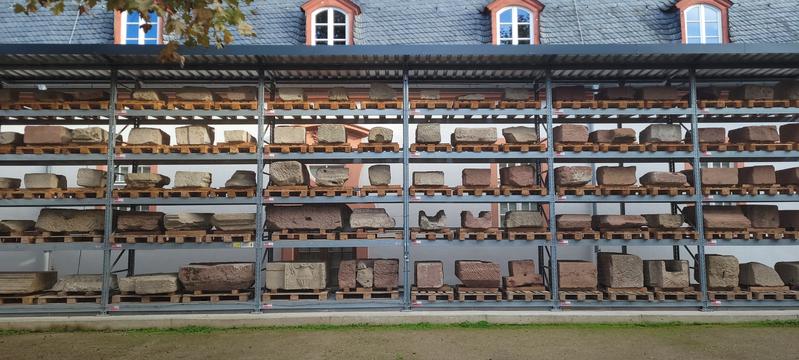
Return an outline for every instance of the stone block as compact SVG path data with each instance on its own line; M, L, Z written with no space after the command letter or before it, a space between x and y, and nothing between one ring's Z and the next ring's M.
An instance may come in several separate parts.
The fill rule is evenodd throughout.
M566 144L571 143L587 143L589 136L588 127L584 125L572 124L563 124L553 128L553 136L555 144L562 143Z
M453 145L464 144L492 144L497 142L497 129L493 127L489 128L471 128L457 127L451 136L451 142Z
M212 102L214 99L213 94L207 89L199 87L183 87L175 91L175 96L178 100L187 101L193 101Z
M736 129L730 130L728 134L730 143L775 143L780 141L780 137L776 125L763 125L761 126L749 126Z
M795 289L799 286L799 261L791 261L789 262L777 262L775 265L775 269L779 275L781 279L786 285L790 286Z
M415 138L416 143L423 144L437 144L441 143L441 137L440 124L434 123L426 123L424 124L418 124L415 131Z
M702 168L700 174L702 185L709 186L733 186L739 183L738 173L739 175L738 168ZM687 180L690 185L695 185L695 181L693 170L684 170L682 171L686 176Z
M647 225L647 221L642 215L594 215L592 218L592 225L594 229L599 230L627 229L632 230L637 230Z
M683 289L690 286L690 270L688 260L644 260L643 264L644 272L644 286L652 288L669 289Z
M684 222L683 216L680 214L645 214L644 217L646 219L647 227L651 229L677 229L681 228Z
M327 167L317 167L314 176L317 187L318 186L337 187L343 186L349 179L349 169L342 166L331 166Z
M358 260L356 267L356 284L361 287L370 288L374 287L374 275L373 260Z
M637 181L636 176L636 167L634 166L627 167L611 166L601 166L597 168L596 173L597 184L601 185L618 186L630 186L636 184Z
M104 144L108 143L109 139L109 133L104 129L100 127L89 127L87 128L77 128L72 130L72 142L80 144ZM118 136L116 140L121 141L121 137Z
M269 171L269 175L270 185L281 186L286 186L309 185L309 172L305 165L296 161L281 161L270 164Z
M708 289L729 289L739 286L739 264L738 259L734 256L728 255L706 254L705 257L707 280L707 285ZM694 280L700 281L700 271L694 271Z
M494 227L493 224L490 211L481 211L478 215L478 217L474 217L471 211L461 211L461 227L465 228L478 229L486 229Z
M355 289L357 286L356 280L357 272L357 260L341 260L339 264L337 279L338 277L338 287L341 289Z
M80 274L78 275L67 275L59 279L50 290L57 292L68 292L83 293L87 292L98 293L102 292L102 274ZM118 289L118 283L116 274L112 274L110 289Z
M310 204L299 206L269 206L267 212L267 220L268 228L272 230L333 230L342 228L344 225L349 223L349 215L351 210L346 205L332 204Z
M369 91L369 99L375 101L393 101L397 99L395 90L385 83L371 83Z
M56 271L32 271L30 272L0 272L0 295L15 295L30 294L48 290L56 283L58 275Z
M350 215L350 220L349 224L351 229L368 229L391 228L395 227L395 220L382 208L355 208Z
M580 289L591 290L595 290L597 286L597 268L591 261L565 260L558 260L558 270L559 288L566 290L575 290Z
M636 133L634 129L628 128L616 128L618 129L602 130L598 130L594 131L589 134L589 141L593 143L630 144L635 143L636 139Z
M705 229L710 230L742 230L750 228L752 226L751 222L743 213L742 209L738 206L706 205L703 208L703 220ZM683 210L683 214L687 223L696 226L695 217L695 210L694 206L686 206Z
M19 189L21 184L21 179L15 178L0 177L0 189Z
M126 188L137 189L162 188L170 183L170 178L159 174L151 173L127 173L125 176L125 180Z
M700 144L720 144L726 142L726 129L722 127L713 127L709 128L699 128L699 138L698 140ZM685 143L692 143L692 131L687 131L685 137Z
M779 127L780 142L785 143L799 143L799 123L793 123L789 124L783 125ZM2 133L0 133L0 138L2 138Z
M191 263L193 264L184 265L179 268L178 276L181 283L186 291L226 292L236 290L250 289L253 285L255 278L255 268L253 263Z
M513 126L515 127L502 128L502 134L506 143L511 144L535 144L539 142L538 135L536 128L523 126Z
M540 275L536 273L535 264L533 260L510 260L508 263L509 276L503 278L503 285L506 287L543 286L543 279Z
M14 102L18 101L19 95L18 91L17 91L13 89L0 89L0 102Z
M619 87L601 88L598 97L603 100L636 100L636 89L632 87L626 86L621 86Z
M368 174L370 185L375 186L380 186L389 185L391 182L391 170L389 165L381 164L383 165L373 165L368 168Z
M420 99L425 100L439 100L440 98L440 91L436 89L426 89L424 90L420 90L419 95Z
M115 213L116 217L116 227L119 232L159 232L163 230L164 226L164 218L165 214L161 212L137 211L120 211Z
M776 176L775 167L771 165L764 165L760 166L753 166L738 168L739 184L756 185L774 185L776 182Z
M179 230L177 231L189 230L206 231L211 229L211 219L214 214L210 213L179 213L177 214L169 214L164 216L164 226L166 230Z
M67 144L72 141L72 131L66 127L60 126L26 126L24 129L24 133L23 140L26 145L54 145Z
M781 185L799 185L799 167L795 167L786 169L776 171L776 182Z
M413 186L444 186L444 175L443 171L414 171L413 174Z
M601 252L597 255L598 283L604 287L611 288L639 288L644 286L643 261L640 257L630 254Z
M778 272L774 269L764 264L757 262L747 262L739 265L739 282L742 287L772 287L783 286L785 285Z
M224 130L224 141L227 143L255 143L256 141L254 137L244 130Z
M274 128L274 144L306 144L306 128L301 126L278 126Z
M66 100L66 94L62 92L58 91L50 90L44 91L33 91L34 101L45 102L61 102Z
M676 173L657 171L653 171L647 173L638 179L641 185L662 186L673 187L688 186L688 180L685 174L681 173Z
M368 137L368 143L391 143L393 140L393 130L383 127L374 127L369 130Z
M322 262L272 262L266 264L266 287L270 290L320 290L327 288L327 282L326 265Z
M506 229L523 228L528 228L547 229L547 223L542 213L538 211L509 211L505 213L504 226Z
M346 132L345 128L343 124L322 124L318 126L317 135L317 142L320 144L342 144L347 142Z
M94 169L86 168L79 168L77 175L77 185L81 187L92 188L97 188L106 187L107 175L106 171Z
M256 175L254 171L244 170L236 170L232 176L225 183L225 188L233 188L256 187L257 183Z
M414 263L415 271L414 273L415 277L415 286L422 289L437 289L443 287L444 285L443 263L440 261L418 261Z
M799 81L793 80L786 80L778 83L775 87L774 91L775 99L780 99L795 100L799 99Z
M23 144L23 134L18 133L14 132L0 132L0 145L19 145Z
M587 214L561 214L556 216L556 226L558 230L573 231L588 231L592 230L592 220L591 215Z
M189 126L183 126L175 128L176 134L176 140L178 145L213 145L215 140L215 132L212 127L205 125L191 125Z
M161 97L159 93L155 90L143 89L136 89L131 94L131 99L139 101L159 101Z
M730 98L738 100L770 100L774 99L774 88L766 86L754 85L744 85L734 89L730 93Z
M211 224L216 230L227 231L231 231L254 232L256 228L256 213L217 213L212 216L211 220Z
M221 100L226 101L253 101L257 100L256 91L254 87L249 87L241 86L239 87L233 87L226 89L220 89L216 90L216 94Z
M418 212L418 220L419 228L424 231L432 231L447 228L447 221L446 216L444 210L439 210L435 215L429 216L423 210Z
M535 171L533 165L520 165L516 166L501 167L499 171L501 185L515 187L529 187L535 185Z
M751 223L751 227L756 228L763 229L778 228L780 225L779 217L780 218L778 206L776 205L740 205L741 209L744 215L748 218Z
M792 231L799 230L799 210L780 210L779 213L779 227L785 228L787 230Z
M24 175L24 184L27 189L67 189L67 181L64 175L45 173L31 173Z
M468 187L486 187L491 186L492 178L492 173L490 169L462 169L462 185Z
M212 180L212 174L208 172L180 171L176 171L175 175L175 179L174 188L191 188L195 187L206 188L210 187Z
M120 291L128 293L134 293L138 295L144 295L167 294L178 292L180 289L180 285L177 273L165 273L161 274L148 274L124 277L118 279Z
M373 285L375 288L388 289L395 289L399 287L399 263L398 259L374 259L373 266Z
M20 233L34 230L35 226L35 221L29 220L0 220L0 233L6 234L13 233Z
M328 92L328 100L331 101L347 101L349 100L348 95L348 91L346 88L340 87L333 87L335 88L331 88Z
M682 138L680 125L672 124L651 124L639 133L639 141L641 144L654 143L680 143Z
M562 166L555 169L555 184L561 186L577 187L586 185L592 181L592 168L589 166Z
M471 260L457 260L455 263L455 275L461 282L464 287L481 288L499 288L501 285L501 270L499 264L487 261Z
M638 94L640 99L645 100L678 100L680 97L679 90L676 88L668 86L649 86L640 88Z
M722 93L725 89L713 86L709 86L705 87L697 87L697 96L698 100L720 100L722 97Z
M524 101L530 99L530 91L525 88L505 88L503 96L503 100L512 101Z
M462 95L457 97L457 100L462 101L482 101L486 98L484 94L476 93L472 93L474 94L468 94Z
M305 96L303 88L297 88L283 87L278 89L278 95L277 93L278 98L282 101L305 101Z
M552 88L552 93L553 101L579 101L586 100L586 92L584 86L559 86Z
M132 145L170 145L170 136L161 130L156 128L135 128L130 130L128 137L127 144Z

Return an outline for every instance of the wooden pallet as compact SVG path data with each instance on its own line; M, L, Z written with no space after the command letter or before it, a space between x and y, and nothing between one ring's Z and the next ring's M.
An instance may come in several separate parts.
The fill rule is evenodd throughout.
M48 243L100 243L103 241L103 237L102 233L70 233L66 234L43 232L35 237L35 243L39 244Z
M7 154L14 154L15 152L15 146L13 145L0 145L0 154L4 155Z
M11 103L4 103L0 104L0 109L7 110L13 109L14 110L24 110L28 109L35 110L57 110L61 109L61 102L47 101L18 101Z
M796 145L793 143L747 143L743 144L746 151L765 151L769 152L778 151L793 151Z
M134 198L132 199L141 198L160 198L164 189L162 188L136 189L132 189L124 188L122 189L117 189L113 190L112 196L115 198Z
M646 240L650 238L648 231L640 230L606 230L600 229L601 237L608 240L615 239L630 240L637 239L642 240Z
M639 288L604 288L603 290L607 299L611 301L654 301L654 294L647 289L643 287Z
M403 101L362 101L360 104L362 109L375 109L379 110L392 109L402 109L403 105Z
M59 191L57 196L60 198L85 199L99 199L105 197L106 190L103 188L70 188Z
M598 108L598 102L594 100L560 100L558 101L553 101L553 107L556 109L581 109Z
M513 240L551 240L551 232L544 228L540 229L532 228L513 228L504 230L504 239Z
M252 295L252 292L248 290L234 290L229 292L211 292L195 291L190 294L183 294L181 297L181 303L188 303L204 301L214 303L230 301L236 301L241 302L248 301Z
M567 151L574 152L581 152L585 151L590 152L598 152L599 148L598 144L590 143L555 143L554 148L555 152L563 152Z
M166 154L170 153L170 145L134 145L124 144L116 147L115 152L119 154Z
M680 108L685 109L689 107L688 101L684 100L645 100L644 106L651 109L658 108L664 109L671 108Z
M487 301L495 301L499 302L503 300L503 292L498 288L474 288L461 286L457 286L456 291L459 302L472 301L482 302Z
M504 290L504 296L506 301L525 301L529 302L534 301L546 301L551 300L551 293L547 291L542 287L506 287Z
M108 146L104 144L68 144L60 147L59 154L107 154L108 150Z
M747 191L743 187L735 185L733 186L708 186L702 185L702 192L704 196L715 195L725 196L734 195L746 195Z
M501 240L503 235L501 231L497 228L481 229L465 228L461 228L457 230L458 240L476 240L480 241L485 240Z
M504 185L500 185L500 193L505 196L516 195L528 196L533 195L543 196L547 195L548 190L542 186L518 187Z
M411 109L427 109L431 110L436 109L449 109L453 107L453 102L444 100L413 100L410 104Z
M510 144L506 143L500 145L501 151L506 152L545 152L547 148L547 144Z
M204 243L207 233L205 230L167 230L164 234L158 236L158 243L174 243L178 244L187 243Z
M705 108L715 108L719 109L724 108L741 108L743 104L743 100L699 100L699 107L704 109Z
M6 190L4 193L4 198L9 199L53 199L58 198L62 189L19 189L15 190Z
M218 143L216 147L213 148L214 153L236 154L241 153L246 153L253 154L257 152L257 145L254 143L243 142L237 143L226 143Z
M290 153L304 153L308 152L308 144L266 144L264 150L265 153L281 153L285 154Z
M323 301L328 300L329 291L325 290L277 290L271 289L273 290L266 290L262 295L262 302L268 303L274 300L286 300L290 301L311 300Z
M204 242L211 243L227 243L250 242L254 241L255 237L254 232L232 231L215 230L205 236Z
M679 196L684 195L693 196L695 192L694 188L689 186L669 187L654 186L650 185L643 186L644 187L648 195L655 196L663 195L672 196Z
M698 291L691 287L670 289L668 288L656 288L648 288L654 295L656 301L676 301L680 302L687 301L700 301L703 299L702 292Z
M740 185L745 190L747 194L752 195L766 195L770 196L781 195L796 195L796 186L766 185Z
M599 240L601 237L601 233L597 231L588 230L584 231L557 231L557 240L561 241L564 240L573 240L577 241L582 240Z
M453 147L449 144L417 144L415 143L410 145L409 151L412 152L451 152Z
M749 228L749 238L756 240L765 240L767 239L772 240L779 240L784 238L786 232L784 228Z
M619 152L623 153L630 152L643 152L647 151L646 145L633 143L634 144L625 144L603 143L597 143L597 151L602 152Z
M130 100L118 100L116 103L116 109L119 110L129 109L134 110L161 110L166 108L166 102L162 101L152 101Z
M708 152L712 151L719 152L724 152L728 151L735 152L740 152L745 150L745 144L718 143L700 143L699 146L701 152Z
M455 194L459 196L470 195L478 196L487 195L499 196L501 192L500 188L486 187L477 187L469 186L471 187L461 186L457 186L455 189Z
M379 196L385 196L389 194L398 196L402 196L403 190L402 185L391 185L375 186L369 185L371 186L363 186L358 189L358 196L369 196L372 194Z
M708 299L711 302L723 300L729 301L740 300L752 300L752 293L747 291L743 291L737 287L727 289L708 289L707 293Z
M308 196L309 188L308 186L279 186L269 185L264 191L264 196L269 197L303 197Z
M641 100L599 100L598 102L599 108L604 109L630 109L634 108L637 109L641 109L645 107L645 101Z
M353 187L347 186L338 186L334 187L320 186L314 187L309 187L309 196L313 197L318 196L332 197L339 196L355 196L355 192Z
M224 100L222 101L214 101L214 110L258 110L258 101L228 101Z
M36 299L38 295L36 294L21 294L17 295L16 294L12 295L0 295L0 305L31 305L36 304Z
M316 110L356 110L357 106L356 102L352 101L318 101L311 104L311 107Z
M213 145L203 144L199 145L173 145L168 148L168 153L177 154L201 154L218 153Z
M475 153L484 152L499 152L501 144L455 144L455 151L459 153L462 152L477 152Z
M647 151L655 152L659 151L670 152L682 151L689 152L693 149L693 144L675 143L648 143L645 144Z
M206 101L198 100L194 101L188 100L175 100L167 103L167 108L171 110L173 109L184 110L210 110L214 109L214 105L213 101Z
M341 231L337 233L337 239L342 240L358 239L359 240L393 239L400 240L403 238L403 230L383 229L384 228L375 229L368 229L360 228L353 231Z
M558 186L557 190L558 196L562 196L571 195L575 196L594 195L598 195L598 187L593 185L587 185L579 187L574 187Z
M255 187L224 187L226 188L211 189L208 195L212 197L225 198L251 198L255 197L256 193Z
M707 230L705 233L705 238L709 240L721 240L744 239L749 239L749 230Z
M353 146L347 143L343 143L341 144L320 144L308 145L308 152L313 153L331 153L340 152L349 153L353 151Z
M26 154L31 155L60 154L61 149L61 145L27 145L25 146L19 146L15 147L15 153L18 155L22 155Z
M440 186L409 186L409 195L414 196L418 194L429 196L433 196L438 194L446 196L453 196L453 189L447 186L444 185Z
M28 231L30 232L12 233L8 233L0 236L0 244L31 244L35 243L35 239L39 232L35 231Z
M270 110L311 110L311 103L304 101L276 101L274 102L268 102L267 105Z
M164 235L160 232L117 232L111 235L111 239L112 243L124 243L131 244L144 243L153 244L159 242L159 236Z
M650 238L656 240L693 240L697 239L697 232L691 229L657 229L651 228L647 230Z
M185 188L179 188L165 189L161 192L161 196L165 198L208 198L210 193L214 190L212 188L196 187L187 187Z
M457 100L453 101L452 108L455 109L494 109L496 106L496 101L490 100Z
M180 303L181 295L172 293L168 294L152 294L148 295L126 294L118 294L112 295L111 303L115 304L126 303Z
M54 303L67 304L90 303L100 304L102 299L100 294L91 292L87 293L65 293L61 292L57 293L50 292L43 295L36 296L36 304L42 305L45 304L56 304Z
M778 286L776 287L750 287L742 289L744 291L749 291L752 295L752 300L762 301L767 300L785 301L786 300L799 300L799 291L790 290L789 286Z
M278 231L274 231L271 235L271 240L275 241L282 240L336 240L339 238L338 231L334 230L331 231L322 229L299 231L282 229Z
M360 143L357 148L358 152L372 152L376 153L389 152L399 152L400 148L399 143Z
M523 100L511 101L503 100L499 102L498 107L501 109L538 109L542 108L541 101L533 100Z
M645 187L632 185L633 186L620 186L602 185L598 185L598 191L599 195L608 196L612 195L629 196L642 196L647 195L647 190Z
M419 288L415 286L412 287L411 298L412 303L424 301L431 303L438 301L454 302L454 289L447 285L440 288L429 289L423 288Z
M781 107L784 108L791 107L793 101L789 100L785 100L763 99L758 100L744 100L744 106L748 108L754 108L758 107L767 108Z
M455 237L455 233L452 229L446 228L434 230L423 230L419 228L410 228L410 240L416 240L422 238L428 240L453 240Z
M354 289L341 289L335 292L336 301L352 299L361 299L365 300L374 299L390 299L394 300L399 299L399 290L392 288L388 289L372 288L358 288Z
M585 300L602 301L604 297L603 292L595 290L589 290L559 289L558 293L560 301L587 301Z

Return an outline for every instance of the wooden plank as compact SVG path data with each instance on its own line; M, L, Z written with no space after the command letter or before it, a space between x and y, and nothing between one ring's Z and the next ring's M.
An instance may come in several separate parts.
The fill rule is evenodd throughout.
M267 102L267 107L272 110L311 110L311 103L304 101L274 101L272 102Z
M540 229L512 228L514 229L507 229L503 230L505 235L504 238L510 240L551 240L551 232L544 228Z
M482 229L464 228L457 228L458 240L476 240L480 241L485 240L501 240L503 235L501 231L497 228Z
M512 288L506 288L504 291L504 296L507 301L524 301L528 302L537 301L547 301L551 300L551 294L549 291L541 290L528 290Z
M124 145L117 146L115 150L117 154L168 154L170 150L169 145L136 145L122 144Z
M431 303L435 303L437 301L441 301L454 302L454 290L450 286L446 285L440 288L431 289L419 288L415 286L412 287L411 298L411 302L424 301Z
M455 193L459 196L470 195L479 196L486 195L490 195L499 196L501 192L500 188L488 187L475 187L457 186L455 189Z
M117 100L116 105L116 109L119 110L129 109L134 110L161 110L167 107L165 101L151 101L129 100Z
M590 152L597 152L599 149L599 145L592 143L555 143L554 148L555 152L563 152L567 151L572 152L581 152L585 151Z
M169 147L168 152L174 154L202 154L217 153L215 146L207 144L195 145L187 145L173 145Z
M501 149L499 144L455 144L455 151L460 153L461 152L477 152L475 153L484 152L497 152Z
M265 153L281 153L285 154L292 153L304 153L308 152L308 144L266 144L264 150Z
M251 242L255 240L255 236L254 232L238 231L229 231L215 230L205 236L204 242L211 243L228 243Z
M355 194L353 187L347 186L330 187L324 186L309 187L309 196L313 197L318 196L332 197L339 196L354 196Z
M692 187L687 186L671 187L664 187L660 186L646 185L645 187L647 195L656 196L664 195L669 196L676 196L687 195L691 196L694 195L695 189Z
M403 101L363 101L360 103L362 109L375 109L379 110L392 109L402 109L403 105Z
M257 144L253 143L242 142L238 143L218 143L216 147L212 150L216 153L224 153L231 154L246 153L253 154L257 152Z
M154 243L158 243L159 237L163 235L161 232L117 232L111 235L111 239L112 243L125 243L129 244L146 243L152 244Z
M601 291L591 290L581 290L563 289L559 289L558 293L560 301L603 301L604 295Z
M501 194L505 196L516 195L528 196L533 195L546 196L548 191L545 187L536 185L527 187L517 187L513 186L501 185L500 190Z
M256 187L224 187L226 188L212 189L209 193L209 197L228 198L251 198L255 197L256 191Z
M115 304L134 303L180 303L181 295L172 293L170 294L152 294L148 295L126 294L118 294L112 295L111 303Z
M393 195L402 196L403 190L401 185L391 185L375 186L369 185L371 186L363 186L358 189L358 196L369 196L372 194L379 196Z
M601 236L600 232L596 231L588 230L582 231L557 231L557 240L600 240Z
M158 198L162 197L163 188L136 189L128 188L121 189L117 189L113 190L112 196L115 198Z
M423 230L419 228L410 228L410 239L413 240L420 239L420 238L428 240L453 240L455 236L455 233L452 229L446 228L434 230Z
M207 233L205 230L167 230L164 234L158 236L158 243L175 243L179 244L184 243L204 243Z
M645 145L648 151L656 152L659 151L670 152L683 151L690 152L693 148L693 144L675 143L646 143Z
M358 152L372 152L376 153L389 152L399 152L400 148L399 143L360 143L357 148Z
M308 196L308 192L309 190L308 186L278 186L270 185L265 189L264 194L267 197L303 197Z
M362 289L359 291L353 291L350 289L345 290L340 290L335 292L335 298L337 301L355 299L367 300L374 299L390 299L394 300L399 299L399 290L376 290Z
M165 198L206 198L210 197L209 195L213 189L211 188L189 187L184 188L180 188L164 189L161 192L161 196Z
M598 187L593 185L583 185L585 186L578 187L558 186L557 189L558 196L563 196L570 195L575 196L594 195L598 195Z
M183 294L181 297L181 303L204 302L218 303L223 302L241 302L248 301L252 295L252 292L248 290L236 290L238 291L224 292L196 292L189 294Z
M262 295L262 302L268 303L274 300L286 300L290 301L309 300L325 301L328 300L329 291L325 290L266 290Z
M430 110L437 109L449 109L453 107L453 102L444 100L412 100L410 106L411 104L411 109L426 109Z
M417 194L422 194L428 196L433 196L438 194L446 196L453 196L453 189L447 186L443 185L441 186L410 186L409 191L410 196L414 196Z
M483 288L472 288L460 286L456 286L456 293L460 302L471 301L481 302L488 301L494 301L499 302L503 300L503 295L502 291L498 288L485 289Z
M500 145L503 152L546 152L546 144L512 144L506 143Z
M599 195L608 196L612 195L629 196L640 196L647 195L647 191L646 187L633 185L631 186L620 186L602 185L598 185L598 191Z
M409 151L414 152L452 152L452 145L448 144L417 144L415 143L410 145Z
M341 144L318 144L308 145L308 152L313 153L333 153L340 152L349 153L353 151L353 146L347 143L343 143Z

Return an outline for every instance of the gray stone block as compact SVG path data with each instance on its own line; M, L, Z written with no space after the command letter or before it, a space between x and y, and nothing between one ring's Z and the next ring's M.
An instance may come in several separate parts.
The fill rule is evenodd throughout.
M534 228L543 229L547 228L546 220L541 212L537 211L509 211L505 213L504 223L504 227L508 229L519 228Z
M390 228L395 227L395 220L382 208L355 208L350 215L350 219L349 224L351 229L367 229Z
M646 219L647 227L651 229L677 229L681 228L684 222L682 215L678 214L645 214L644 217Z
M349 179L349 169L342 166L332 166L328 167L318 167L314 175L317 186L322 186L335 187L344 186Z
M390 165L373 165L368 168L368 174L370 185L375 186L380 186L389 185L391 182L391 174Z
M317 142L320 144L342 144L347 142L346 132L345 128L343 124L322 124L318 126L317 133Z
M214 214L210 213L179 213L177 214L169 214L164 216L164 226L166 230L198 230L196 231L206 230L206 231L211 229L211 219Z
M471 128L458 127L454 131L451 137L451 142L453 145L464 144L492 144L497 142L497 129L493 127L489 128Z
M644 286L643 271L643 262L641 258L635 255L628 254L600 252L597 257L598 279L599 284L605 287L612 288L639 288Z
M393 132L391 129L383 127L374 127L369 130L368 139L368 143L391 143L393 140Z
M107 179L107 175L106 171L94 169L86 168L79 168L77 175L77 185L81 187L92 188L100 188L106 186Z
M256 213L219 213L213 215L211 218L211 224L216 230L227 231L245 231L254 232L256 228Z
M681 290L690 286L690 270L688 261L684 260L644 260L644 285L651 288L670 289L679 289Z
M786 285L790 286L795 289L799 286L799 261L790 261L788 262L777 262L775 265L775 269L779 275L781 279Z
M25 188L30 189L67 189L67 179L62 175L46 173L30 173L24 175L24 180Z
M748 287L773 287L784 286L785 284L776 270L759 262L747 262L739 265L739 282L741 286Z
M555 185L574 187L584 186L592 181L592 170L590 166L563 166L555 168Z
M424 231L430 231L439 230L447 228L447 219L444 210L439 210L435 215L429 216L423 211L419 211L418 216L418 220L419 228Z
M413 173L413 186L444 186L444 175L443 171L417 171Z
M397 99L396 94L394 90L388 84L384 83L371 83L369 91L369 99L375 101L393 101Z
M707 254L705 257L707 280L707 287L710 289L729 289L739 286L739 262L735 256L727 255ZM696 281L700 281L700 272L695 270L694 277Z
M21 179L15 178L11 178L4 177L0 178L0 189L19 189L22 182Z
M299 126L278 126L274 128L274 144L306 144L306 131L305 127Z
M680 125L672 124L651 124L639 133L639 141L641 144L654 143L680 143L682 138Z
M202 188L206 188L210 187L212 180L212 174L209 172L178 171L177 171L175 174L175 179L174 188L192 188L197 187Z
M502 129L502 134L506 142L510 144L533 144L538 143L538 134L536 128L523 126L515 126Z
M175 128L176 136L177 145L213 145L215 140L215 132L212 127L205 125L190 125L188 126L183 126Z
M135 128L130 130L128 137L127 144L134 145L170 145L170 136L161 130L156 128Z
M441 137L440 124L434 123L429 123L427 124L418 124L416 128L415 135L416 143L423 144L437 144L441 143Z
M194 263L179 267L178 278L186 291L210 291L226 292L236 290L250 289L253 285L255 278L255 268L253 263Z
M286 186L309 185L309 174L307 168L302 163L295 161L281 161L270 164L269 173L270 185L282 186Z
M224 130L224 141L227 143L255 143L256 141L254 137L244 130Z
M159 174L151 173L127 173L125 176L125 180L126 188L139 189L158 188L162 188L170 183L171 179L170 178Z
M257 181L255 172L246 170L236 170L232 176L225 183L225 188L235 188L254 187L257 185L256 181Z

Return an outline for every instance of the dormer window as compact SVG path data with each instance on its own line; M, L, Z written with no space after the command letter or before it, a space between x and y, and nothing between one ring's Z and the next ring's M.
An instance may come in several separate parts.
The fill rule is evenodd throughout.
M148 21L145 21L137 11L125 11L120 14L121 23L119 36L120 44L141 45L160 44L160 23L158 15L153 12L149 13ZM146 29L143 27L146 23L150 26Z
M728 10L732 3L727 0L681 0L675 5L681 11L681 19L682 37L683 43L690 44L719 44L729 42L728 27Z
M360 14L360 9L356 4L349 0L310 0L302 5L301 8L306 14L306 45L350 45L354 44L354 26L356 16Z
M543 9L543 5L535 0L497 0L485 6L491 15L492 23L492 43L498 45L525 45L538 44L540 39L539 32L539 23L540 13Z

